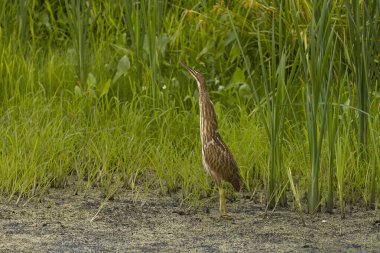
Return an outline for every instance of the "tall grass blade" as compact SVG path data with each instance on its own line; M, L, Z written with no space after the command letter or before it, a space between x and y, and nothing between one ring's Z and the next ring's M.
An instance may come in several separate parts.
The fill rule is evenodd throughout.
M87 76L87 39L89 14L91 7L91 1L70 0L70 5L66 1L66 9L70 10L69 19L71 36L77 59L77 73L80 85L84 89L86 84ZM89 6L86 5L89 4Z
M366 1L360 2L357 0L350 1L346 0L345 3L348 15L350 41L352 45L351 49L352 65L354 76L354 81L356 87L358 114L358 119L357 140L358 138L360 156L363 162L368 158L368 131L373 130L368 127L368 116L370 112L370 92L379 84L375 81L379 76L379 68L375 62L375 58L379 51L379 26L380 5L379 1L367 2ZM369 207L374 209L375 199L374 190L376 182L373 177L376 173L371 176L370 190Z

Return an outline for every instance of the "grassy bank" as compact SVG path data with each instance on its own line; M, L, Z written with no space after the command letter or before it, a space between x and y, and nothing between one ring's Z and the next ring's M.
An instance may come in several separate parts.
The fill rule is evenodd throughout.
M100 186L107 197L126 189L149 191L159 189L164 193L181 190L184 198L196 199L213 191L211 181L202 169L199 135L198 100L195 83L179 66L179 61L184 60L206 75L209 90L218 115L220 132L234 154L239 165L248 191L262 193L268 206L286 205L289 197L307 205L309 213L324 207L329 212L338 205L343 213L346 202L375 207L379 202L380 95L379 90L380 65L379 0L370 5L359 1L281 1L271 4L264 1L215 2L205 3L191 1L175 4L165 1L119 1L110 3L106 1L3 1L0 16L0 100L1 110L0 190L8 198L43 194L50 187L64 187L72 181L79 192Z

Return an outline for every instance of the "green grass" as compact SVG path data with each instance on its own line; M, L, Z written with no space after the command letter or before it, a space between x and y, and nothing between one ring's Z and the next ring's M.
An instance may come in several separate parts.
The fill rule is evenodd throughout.
M380 129L379 106L380 49L379 26L380 4L355 1L336 2L332 1L281 1L272 4L268 1L214 2L185 1L174 4L164 1L68 1L44 2L33 0L27 1L2 1L0 15L0 137L0 192L7 198L42 196L50 187L74 187L76 191L88 191L95 187L101 188L107 199L121 191L148 192L158 190L165 194L180 191L184 199L196 200L214 193L212 182L202 168L199 134L198 96L194 82L178 65L181 59L205 74L210 94L219 117L220 132L235 156L246 184L246 191L264 195L268 208L293 202L297 209L320 210L332 211L339 206L343 216L345 205L352 203L375 208L379 201L379 147Z

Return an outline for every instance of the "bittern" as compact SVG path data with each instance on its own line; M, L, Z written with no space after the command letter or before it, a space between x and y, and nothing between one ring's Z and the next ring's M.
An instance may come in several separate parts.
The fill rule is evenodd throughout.
M232 185L236 191L240 191L243 186L243 181L237 164L233 156L227 146L222 139L218 131L217 118L214 107L207 91L206 82L204 76L200 73L181 62L182 66L187 69L192 76L193 76L197 83L199 94L200 126L200 135L202 147L202 160L203 166L207 173L210 175L217 185L219 189L219 195L220 205L219 210L221 216L227 216L225 201L225 194L222 181L226 181L232 184Z

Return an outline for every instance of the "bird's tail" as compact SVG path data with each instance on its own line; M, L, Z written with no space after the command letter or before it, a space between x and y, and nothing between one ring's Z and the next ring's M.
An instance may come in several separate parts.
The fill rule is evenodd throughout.
M244 182L240 174L238 175L236 175L232 181L233 182L231 182L235 190L240 192L241 191L244 189Z

